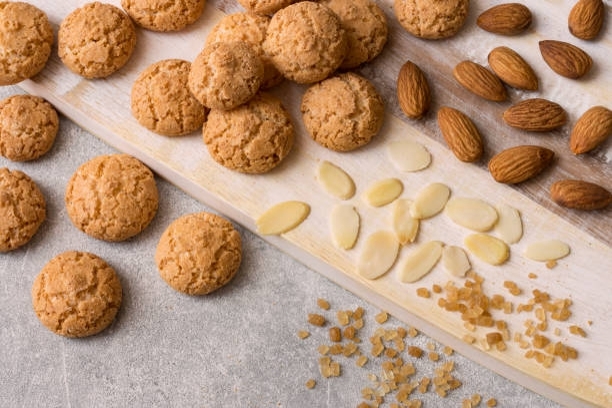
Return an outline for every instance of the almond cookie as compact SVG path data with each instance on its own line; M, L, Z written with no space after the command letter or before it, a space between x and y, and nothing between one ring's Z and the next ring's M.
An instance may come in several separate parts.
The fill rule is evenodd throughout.
M115 72L125 65L131 56L136 44L136 32L130 17L115 5L97 2L93 2L76 9L66 16L60 25L58 33L58 54L63 63L73 72L86 78L104 78Z
M191 133L201 128L207 115L207 110L190 92L187 85L189 72L191 64L187 61L176 59L167 59L152 64L142 71L133 84L131 92L131 110L133 115L141 125L156 133L167 136L179 136Z
M38 230L46 217L46 202L42 193L34 181L24 173L18 170L11 171L7 168L0 168L0 252L7 252L18 248L28 243Z
M336 13L340 19L341 24L345 31L348 44L348 52L339 68L344 69L349 69L354 68L366 62L370 61L380 54L386 44L388 36L388 27L385 15L381 8L373 0L323 0L319 3L326 5Z
M59 127L59 117L53 106L42 98L31 95L15 95L0 101L0 155L14 161L27 161L37 159L49 151L55 140Z
M254 96L259 89L263 79L264 73L263 63L257 54L250 45L242 41L236 42L216 42L204 47L192 63L188 78L189 89L195 97L199 101L205 106L212 109L231 109L246 102Z
M122 302L122 287L115 270L99 257L91 253L75 251L67 251L52 258L41 270L34 281L31 292L33 308L41 323L54 333L67 337L76 338L91 336L102 331L113 322Z
M0 2L0 51L0 86L15 84L32 77L40 72L44 67L51 53L54 37L52 27L45 13L33 5L23 2Z
M81 165L72 176L66 188L65 201L68 215L75 226L92 237L107 241L123 241L138 234L147 227L155 215L158 207L158 192L153 173L141 162L135 158L126 154L111 154L96 157Z
M350 151L369 143L379 131L382 125L384 117L384 104L381 97L373 85L366 79L354 73L349 72L340 74L325 80L308 88L302 97L301 110L305 127L313 139L322 146L337 151Z
M416 37L427 39L442 39L450 37L456 34L464 25L468 11L469 0L395 0L394 5L394 12L399 22L403 28Z
M288 154L293 146L294 138L294 129L289 113L277 98L267 93L259 93L247 103L229 111L217 110L211 110L203 131L203 138L210 154L215 161L228 168L243 173L265 173L278 165Z
M241 237L239 233L227 219L211 213L201 212L182 216L171 223L161 236L156 249L155 260L161 276L167 284L176 290L191 295L205 295L216 290L225 285L234 277L241 263L242 253Z
M175 31L179 31L198 20L202 13L205 5L205 0L184 0L180 1L170 0L122 0L121 5L128 15L133 19L135 23L144 28L149 30L162 32Z
M243 41L250 45L260 58L264 66L264 75L261 86L262 89L266 89L276 85L282 81L283 77L266 54L263 48L263 44L271 17L249 13L236 13L223 16L215 25L207 36L205 45L209 45L215 42L226 42Z
M302 1L283 8L272 16L263 46L266 53L283 76L298 83L312 83L320 81L326 78L338 68L347 54L348 46L345 32L337 15L328 6L310 1Z
M269 15L273 14L279 10L295 2L297 0L237 0L248 12L263 15Z

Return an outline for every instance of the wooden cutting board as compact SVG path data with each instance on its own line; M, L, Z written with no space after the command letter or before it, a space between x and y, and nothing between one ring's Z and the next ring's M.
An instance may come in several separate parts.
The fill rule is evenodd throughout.
M612 295L612 209L589 213L565 210L549 200L548 187L560 178L582 178L612 189L612 145L609 141L593 153L577 157L569 153L568 137L571 126L587 108L597 104L612 107L611 25L608 21L598 41L588 43L571 37L565 24L572 1L532 1L528 4L535 18L528 33L515 37L503 37L485 32L474 25L478 14L498 2L484 0L473 3L464 29L454 38L442 41L425 41L410 36L396 23L391 0L377 1L388 16L390 35L385 51L373 62L358 71L373 81L385 100L387 113L382 131L370 145L348 154L328 151L312 141L301 126L299 104L305 87L286 82L274 90L293 115L297 131L296 146L282 165L265 175L242 175L223 168L210 158L199 133L179 138L166 138L142 129L130 114L130 90L135 77L148 65L164 58L181 58L191 61L198 54L211 27L226 13L242 11L234 1L209 0L201 20L179 33L154 33L139 29L137 49L128 65L105 80L86 80L66 70L55 53L40 75L21 84L25 91L45 97L64 114L117 149L140 158L158 174L201 201L256 233L254 220L273 204L287 200L302 200L313 208L305 222L288 234L264 238L328 278L474 360L531 389L568 406L612 406ZM420 188L432 182L446 183L454 195L481 198L494 205L506 203L520 210L525 229L523 239L511 247L511 258L502 266L493 267L472 257L473 270L484 279L488 295L501 294L515 306L527 302L535 288L549 293L553 299L572 299L572 316L566 322L551 321L544 335L578 349L579 359L565 362L557 358L549 369L524 356L525 350L510 338L507 351L486 351L480 342L470 345L461 339L467 334L482 338L488 330L467 331L459 316L438 308L435 297L427 299L416 296L416 289L455 280L460 287L463 279L449 277L440 264L420 282L402 285L396 277L397 266L378 280L366 280L355 274L355 266L367 235L389 227L389 207L371 208L359 197L373 181L395 176L404 182L403 196L411 199ZM469 59L486 65L487 52L501 44L515 49L533 66L540 79L541 91L532 93L510 90L511 102L491 103L472 95L455 82L450 72L459 61ZM353 177L358 193L349 201L360 213L362 224L356 247L348 252L333 247L328 224L331 207L341 202L324 192L314 174L323 159L337 164ZM554 149L558 158L553 168L533 180L512 188L495 182L486 170L487 160L502 149L519 144L538 144ZM473 118L486 141L485 158L478 164L460 163L447 149L437 127L435 112L442 105L458 108ZM501 122L501 114L511 104L536 95L556 101L567 109L571 122L561 130L545 134L534 134L512 130ZM419 121L408 120L398 108L395 84L400 66L409 59L425 70L433 90L434 102L430 115ZM542 60L537 45L541 39L559 39L579 45L592 55L595 67L587 77L577 81L563 78L553 73ZM400 173L389 159L388 144L395 140L411 140L423 144L434 157L428 169L413 173ZM423 223L417 243L400 249L400 261L417 245L434 239L460 246L469 232L440 215ZM522 255L526 246L533 242L555 238L570 244L571 254L551 269ZM29 0L47 13L55 28L69 12L86 2L77 0ZM524 332L525 319L537 320L531 312L495 316L507 322L511 335ZM505 280L515 281L524 293L512 297L503 286ZM569 325L578 325L586 331L586 338L570 334ZM611 2L606 1L607 18Z

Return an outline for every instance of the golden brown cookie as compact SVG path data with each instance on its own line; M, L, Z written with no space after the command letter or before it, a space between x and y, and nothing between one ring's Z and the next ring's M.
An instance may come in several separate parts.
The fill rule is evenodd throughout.
M330 8L324 5L310 1L302 1L283 8L273 15L268 28L263 46L266 53L280 72L287 78L299 83L312 83L320 81L326 78L338 68L346 56L348 51L346 35L338 17Z
M31 291L33 308L40 321L50 330L59 335L76 338L89 336L99 333L113 322L122 302L122 287L115 270L99 257L91 253L75 251L67 251L54 257L44 266L35 279Z
M203 131L203 139L212 158L220 164L230 169L244 173L266 173L281 163L291 150L294 140L294 128L289 113L278 99L270 94L260 92L247 103L229 111L217 110L211 110Z
M401 26L414 36L426 39L441 39L450 37L456 34L464 25L468 11L469 0L395 0L394 5L394 12Z
M273 14L279 10L295 2L297 0L237 0L248 12L263 15L269 15Z
M242 41L236 42L216 42L204 47L192 63L188 78L189 89L198 101L210 109L231 109L246 102L256 94L260 87L264 74L264 67L260 58L250 45Z
M44 67L50 55L54 38L52 27L45 13L31 4L23 2L6 2L2 1L0 7L0 86L15 84L32 77L40 72Z
M148 226L157 212L158 204L158 192L153 173L140 161L128 154L110 154L98 156L81 165L72 176L66 188L65 201L67 212L74 225L82 231L95 238L108 241L122 241L137 235Z
M29 95L15 95L0 101L0 155L14 161L27 161L37 159L49 151L55 140L59 127L59 120L57 112L52 105L40 97Z
M133 115L141 125L158 134L169 136L179 136L191 133L201 128L207 113L206 108L192 95L187 85L188 77L191 64L187 61L176 59L167 59L151 64L139 74L132 87L131 94L131 110Z
M381 8L373 0L322 0L320 3L327 6L339 16L342 27L345 29L348 45L348 52L340 67L342 69L350 69L358 66L373 59L381 53L387 41L388 35L388 27L385 15Z
M348 72L329 78L308 88L302 98L301 110L305 127L313 139L324 147L337 151L350 151L369 143L374 136L378 133L382 125L384 117L384 105L381 97L373 85L366 79L354 73Z
M134 21L138 25L149 30L162 32L175 31L179 31L198 20L202 13L205 5L205 0L184 0L180 1L172 0L121 0L121 6Z
M136 42L136 32L133 24L129 16L116 6L107 3L93 2L76 9L66 16L60 25L58 33L58 54L63 63L73 72L86 78L104 78L114 73L126 64L133 52Z
M226 15L218 21L207 36L205 45L209 45L215 42L229 42L242 41L248 43L258 55L262 61L264 66L264 77L262 81L261 88L266 89L279 84L283 78L263 49L263 44L271 17L250 13L235 13Z
M161 236L156 249L155 260L162 278L175 290L191 295L205 295L225 285L234 277L240 266L242 257L242 247L240 234L229 221L222 217L211 213L201 212L182 216L171 223Z
M18 170L11 171L7 168L0 168L0 252L7 252L18 248L28 243L38 230L46 217L46 202L42 193L34 181L24 173Z

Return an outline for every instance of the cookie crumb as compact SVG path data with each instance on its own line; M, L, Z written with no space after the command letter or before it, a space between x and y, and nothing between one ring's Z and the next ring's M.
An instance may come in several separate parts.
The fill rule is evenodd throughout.
M325 317L319 314L311 313L312 314L308 314L308 322L313 325L315 326L319 326L320 327L325 325L326 321Z
M328 301L322 298L318 298L317 300L317 304L320 308L324 310L328 310L330 309L330 305Z
M388 319L388 313L384 312L381 312L375 316L375 320L380 324L385 323Z
M301 339L305 339L309 337L310 335L310 333L308 331L304 330L300 330L297 332L297 336Z
M307 389L313 389L315 387L316 383L317 382L313 379L308 379L305 384Z

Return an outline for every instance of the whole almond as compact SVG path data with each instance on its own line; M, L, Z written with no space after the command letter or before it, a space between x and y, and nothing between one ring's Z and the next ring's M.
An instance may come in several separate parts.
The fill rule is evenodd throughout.
M481 136L476 127L470 118L462 112L456 109L448 107L441 107L438 112L437 117L438 125L447 144L456 157L460 160L466 162L473 162L479 160L483 152L483 144Z
M505 86L497 76L485 67L472 61L463 61L456 65L453 71L454 78L464 87L469 91L488 100L500 102L507 100L507 92Z
M500 46L493 49L488 56L488 61L489 65L495 74L504 82L510 86L519 89L534 91L538 89L538 79L532 68L517 52L506 46Z
M406 61L401 68L398 75L397 84L397 94L400 108L409 118L418 119L422 117L429 109L431 101L431 93L429 85L424 73L417 65L410 61Z
M544 60L554 72L562 76L573 79L577 79L583 76L589 72L593 63L592 58L582 49L572 44L566 42L554 40L544 40L539 42L539 49Z
M477 19L477 25L484 30L490 32L498 34L511 36L523 33L531 24L532 20L532 15L529 8L519 3L504 3L490 8L481 13Z
M538 132L544 132L556 129L564 125L567 121L567 113L559 104L542 98L531 98L517 103L506 110L503 114L503 120L510 126L524 130Z
M602 28L605 12L605 8L603 0L579 0L573 7L570 12L568 18L568 27L571 34L578 38L585 40L590 40L596 38Z
M527 180L539 174L552 163L555 155L553 151L544 147L532 145L521 145L505 149L490 159L488 166L490 173L497 182L509 184L516 184Z
M593 210L602 209L608 206L612 201L612 193L603 187L597 184L581 180L575 180L567 179L554 182L550 189L551 198L558 204L565 207L581 210Z
M594 149L606 140L612 133L612 111L602 106L594 106L587 110L577 121L572 130L570 137L570 149L575 154L581 154Z

